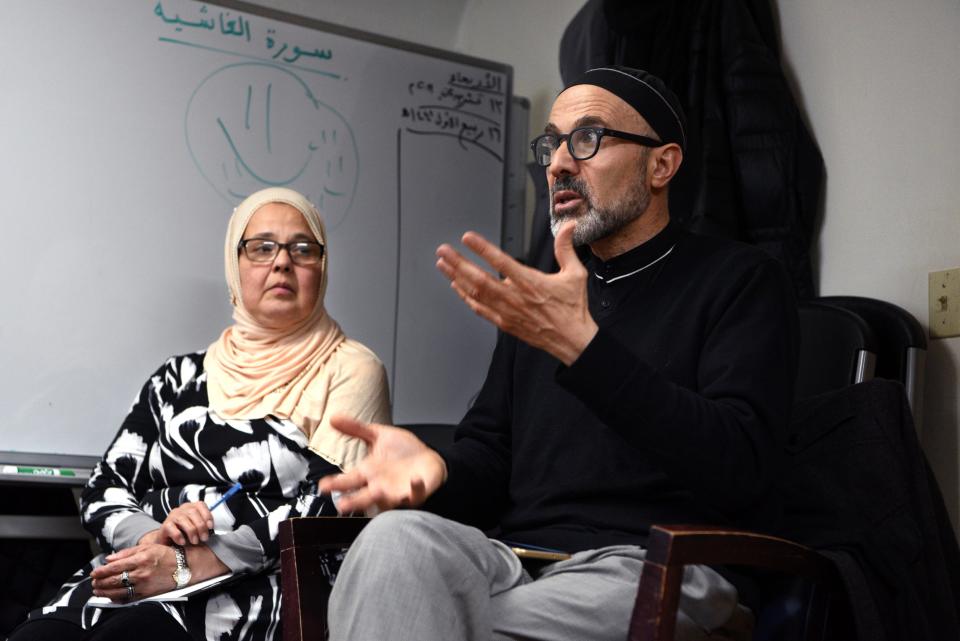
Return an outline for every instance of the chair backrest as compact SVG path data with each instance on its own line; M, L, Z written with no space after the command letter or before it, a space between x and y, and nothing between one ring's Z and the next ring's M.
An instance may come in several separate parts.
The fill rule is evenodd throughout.
M876 377L900 381L904 386L917 431L921 431L925 362L927 347L927 338L923 327L911 313L898 306L888 302L871 298L855 296L829 296L816 299L820 302L850 310L863 318L871 328L875 336L877 352Z
M876 341L872 329L858 314L843 308L826 304L818 300L799 302L801 346L795 394L797 400L841 388L873 378L877 354Z

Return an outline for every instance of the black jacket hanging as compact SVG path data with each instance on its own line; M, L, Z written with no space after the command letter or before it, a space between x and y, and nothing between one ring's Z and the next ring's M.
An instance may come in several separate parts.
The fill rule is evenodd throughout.
M677 94L686 111L689 139L684 161L670 188L670 214L685 227L699 232L739 239L762 247L786 265L800 299L815 296L809 248L814 233L823 173L823 160L799 113L778 61L777 38L768 0L590 0L568 25L560 45L560 69L565 82L588 68L616 63L641 68L661 77ZM544 225L537 225L535 234L549 233ZM531 255L531 263L542 262L542 257Z

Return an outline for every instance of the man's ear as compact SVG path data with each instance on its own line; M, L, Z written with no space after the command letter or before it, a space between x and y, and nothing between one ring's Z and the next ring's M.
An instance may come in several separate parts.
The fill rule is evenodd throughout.
M674 143L670 143L664 146L654 149L651 152L649 161L653 167L648 166L648 172L651 182L651 187L656 188L661 188L665 187L677 172L682 162L683 157L683 153L679 145Z

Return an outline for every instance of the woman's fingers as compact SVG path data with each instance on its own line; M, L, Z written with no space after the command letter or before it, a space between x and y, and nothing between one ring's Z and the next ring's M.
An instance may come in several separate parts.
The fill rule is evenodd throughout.
M91 572L91 576L96 576L96 574L105 572L116 561L130 557L138 552L139 546L133 546L135 547L126 548L118 551L106 556L106 560L108 561L108 565L101 566L95 569Z
M115 601L123 601L145 597L168 591L174 587L172 572L175 565L173 551L167 545L150 544L122 550L125 556L98 568L91 572L92 586L95 595L107 597ZM132 587L134 595L129 594Z
M214 519L208 505L203 501L196 501L186 505L193 509L200 520L200 526L205 527L208 531L213 529L214 525Z
M181 515L171 515L164 523L163 528L164 532L176 543L182 546L195 542L197 538L196 532L193 523Z
M181 545L186 545L188 542L186 535L182 531L177 523L168 517L168 519L163 523L162 528L164 535L175 543Z
M207 506L201 502L196 502L182 506L183 510L183 522L189 526L190 530L186 532L192 544L198 544L206 541L209 537L209 532L212 528L213 523L208 509L204 510L199 505Z
M142 573L139 569L143 559L136 547L125 549L121 552L133 552L122 558L111 562L106 565L98 567L91 572L91 581L94 592L97 596L107 596L112 598L111 593L120 591L125 592L127 587L122 578L127 577L127 584L135 586L138 579L142 578Z
M94 590L95 596L104 597L108 598L112 601L117 602L123 602L135 600L141 597L134 586L133 590L129 590L126 588L103 590Z
M182 505L172 510L164 522L161 529L164 535L179 545L193 544L195 545L207 541L214 524L212 515L207 505L202 500Z
M138 541L138 545L151 544L162 544L170 542L162 530L162 524L157 529L149 532L142 536Z

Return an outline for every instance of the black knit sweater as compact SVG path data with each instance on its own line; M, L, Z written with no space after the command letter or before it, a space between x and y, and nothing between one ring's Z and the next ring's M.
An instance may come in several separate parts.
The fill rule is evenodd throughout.
M606 263L587 253L589 308L601 330L570 368L546 353L505 335L499 338L484 387L457 429L455 445L442 452L448 466L448 481L426 507L460 521L494 529L502 538L571 551L618 544L642 544L651 525L659 523L734 523L753 526L766 518L771 477L776 470L791 403L798 344L796 310L788 278L778 263L760 250L742 244L688 234L672 223L652 240Z

